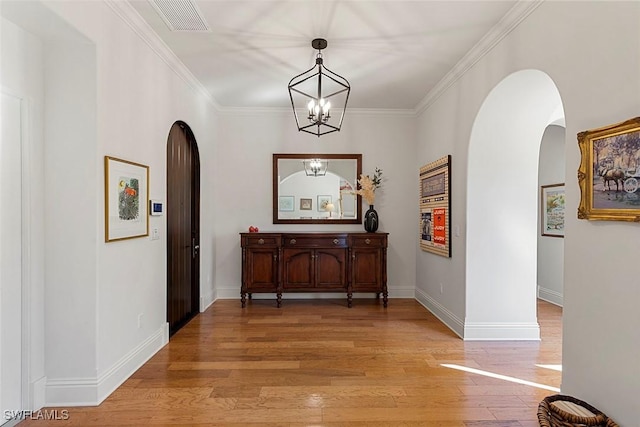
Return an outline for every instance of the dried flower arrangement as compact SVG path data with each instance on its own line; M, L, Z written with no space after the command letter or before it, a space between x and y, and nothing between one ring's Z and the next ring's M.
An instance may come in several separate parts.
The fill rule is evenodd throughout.
M369 205L373 205L375 201L375 193L376 189L380 188L382 183L382 171L380 168L376 167L372 178L368 175L361 174L360 178L358 182L360 188L353 193L362 196L366 200Z

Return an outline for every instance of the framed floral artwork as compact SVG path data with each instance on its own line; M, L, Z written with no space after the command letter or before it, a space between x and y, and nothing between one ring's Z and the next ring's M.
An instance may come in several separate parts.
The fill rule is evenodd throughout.
M105 184L105 242L109 242L147 236L149 235L149 216L148 212L149 202L149 167L141 164L108 156L104 157Z

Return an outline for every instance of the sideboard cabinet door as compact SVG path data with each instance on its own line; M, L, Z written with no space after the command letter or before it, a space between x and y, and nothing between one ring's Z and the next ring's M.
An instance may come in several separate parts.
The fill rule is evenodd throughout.
M281 239L280 235L245 233L241 233L241 239L242 255L243 259L242 266L242 273L241 296L242 307L245 307L247 293L251 299L252 292L270 292L277 293L280 280L279 256L281 243Z
M386 258L387 238L386 234L371 233L364 235L352 235L351 240L351 292L375 292L378 296L382 293L384 306L386 308L388 301L388 296L386 280Z
M247 292L276 292L278 283L278 248L251 248L247 250L247 283L246 281Z
M306 248L300 249L293 249L285 248L283 252L283 290L312 290L314 287L314 250Z
M338 248L321 249L303 248L297 249L285 248L283 252L283 290L312 291L337 289L346 290L347 284L346 249Z
M334 290L333 289L346 291L347 286L346 249L319 249L315 251L316 271L315 270L316 278L315 282L317 288Z

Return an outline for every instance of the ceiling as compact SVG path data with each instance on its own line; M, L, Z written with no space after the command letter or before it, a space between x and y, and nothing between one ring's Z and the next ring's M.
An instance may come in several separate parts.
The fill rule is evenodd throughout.
M257 108L290 107L287 85L292 77L312 67L317 52L311 46L311 40L318 37L327 39L328 47L323 51L324 65L349 81L352 89L348 104L350 108L415 110L428 93L484 35L488 33L517 2L509 0L492 1L476 0L469 1L333 0L294 0L288 1L266 0L194 0L210 31L171 31L149 0L129 0L134 8L201 83L222 108ZM180 0L154 0L160 3L174 3Z

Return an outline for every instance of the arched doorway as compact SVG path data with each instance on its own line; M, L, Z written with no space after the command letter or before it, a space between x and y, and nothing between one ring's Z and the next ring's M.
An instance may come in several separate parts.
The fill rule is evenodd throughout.
M537 227L538 221L538 166L540 145L546 126L556 120L560 111L564 117L559 91L549 76L539 70L524 70L512 74L500 82L487 97L480 109L472 129L468 155L466 303L464 333L465 340L501 339L506 340L539 340L540 334L536 314Z
M541 217L538 223L540 231L537 235L537 282L538 298L559 306L563 306L564 291L563 287L564 275L564 224L553 221L544 221ZM538 176L538 185L541 191L539 214L543 216L549 206L543 205L542 190L545 194L544 200L546 204L560 202L565 199L554 197L564 191L565 177L565 168L566 130L563 121L551 124L545 129L540 148Z
M167 201L166 205L167 227L167 316L170 337L190 320L199 313L200 288L199 283L199 263L200 185L200 167L199 154L194 134L186 123L178 121L171 127L167 144Z

